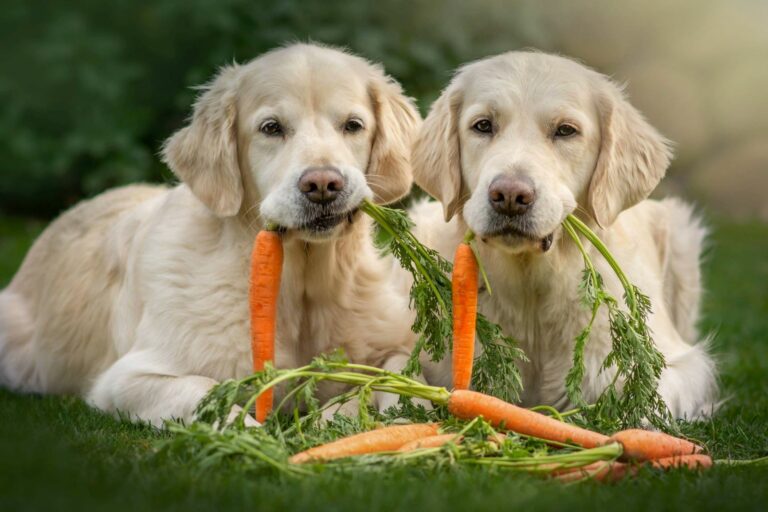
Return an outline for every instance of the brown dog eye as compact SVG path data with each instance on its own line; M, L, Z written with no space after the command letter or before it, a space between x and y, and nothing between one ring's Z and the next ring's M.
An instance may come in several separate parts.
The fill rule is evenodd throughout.
M347 133L356 133L362 130L364 127L361 121L357 119L348 119L344 125L344 131Z
M562 124L557 127L555 134L555 137L569 137L576 134L578 130L574 126L567 124Z
M472 125L472 129L478 133L487 134L491 134L493 130L493 126L490 120L486 119L480 119Z
M278 136L282 136L284 132L283 128L279 122L275 120L270 120L263 123L260 128L260 132L267 136L274 137Z

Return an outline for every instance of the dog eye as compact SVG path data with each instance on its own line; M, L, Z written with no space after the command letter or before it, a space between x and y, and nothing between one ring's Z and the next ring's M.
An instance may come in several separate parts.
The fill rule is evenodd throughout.
M564 138L569 137L578 133L578 130L573 126L565 123L559 125L556 130L554 136L556 137L560 137Z
M358 119L353 118L346 121L343 128L344 132L349 133L356 133L360 131L364 128L362 121Z
M274 120L268 120L263 123L259 128L260 132L267 136L271 137L282 136L284 132L282 125L278 121Z
M491 121L487 119L481 119L472 124L472 129L476 132L483 134L491 134L493 130L493 126Z

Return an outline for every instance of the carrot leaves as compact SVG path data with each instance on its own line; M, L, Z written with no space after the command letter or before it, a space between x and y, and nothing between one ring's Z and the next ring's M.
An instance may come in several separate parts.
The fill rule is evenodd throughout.
M375 221L381 231L378 239L380 248L388 250L413 277L413 283L410 291L411 305L417 315L411 329L420 335L404 372L409 375L415 375L421 372L420 355L424 352L435 362L442 360L452 347L451 264L436 252L420 243L411 232L412 225L405 212L364 201L361 209ZM483 314L478 314L476 324L476 338L483 349L474 362L472 384L474 389L508 401L517 401L522 387L522 382L516 361L526 359L515 340L504 334L499 326L491 322Z
M586 405L581 394L581 386L584 375L584 350L598 311L603 306L607 309L612 345L601 366L601 371L613 371L614 375L608 387L601 393L593 407L585 408L584 413L588 420L603 430L609 431L639 426L648 421L656 427L669 430L675 428L671 415L657 389L660 376L665 364L663 356L655 346L647 322L651 307L650 299L631 283L605 245L589 227L571 214L562 225L581 252L585 265L580 288L583 302L592 312L588 325L580 332L575 341L572 367L566 377L566 387L570 400L581 406ZM624 307L607 291L602 277L596 269L580 238L579 233L587 239L607 261L618 278L624 290L623 301Z

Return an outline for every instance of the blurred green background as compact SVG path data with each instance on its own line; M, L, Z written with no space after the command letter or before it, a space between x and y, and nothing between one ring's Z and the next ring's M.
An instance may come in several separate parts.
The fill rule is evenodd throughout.
M529 47L571 55L627 84L631 99L663 133L677 143L676 158L662 189L693 198L723 216L768 218L768 47L768 2L757 0L708 1L580 2L569 0L528 1L330 0L319 2L243 0L171 0L148 2L129 0L3 0L0 23L0 213L49 218L80 199L116 185L143 180L173 180L156 156L162 141L184 123L195 93L192 87L207 81L221 64L247 60L284 42L312 40L342 46L384 64L426 111L458 64L494 53Z

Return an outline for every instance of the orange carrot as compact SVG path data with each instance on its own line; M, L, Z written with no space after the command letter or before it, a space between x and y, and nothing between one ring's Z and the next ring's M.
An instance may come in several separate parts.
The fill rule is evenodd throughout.
M640 461L660 459L668 457L695 454L703 451L701 447L689 441L660 432L655 432L638 429L630 429L615 433L609 440L621 443L624 450L621 460L634 461Z
M561 481L570 482L588 478L598 481L607 481L612 482L617 481L627 476L632 476L636 475L640 465L627 464L616 461L614 462L597 462L578 468L572 468L561 470L557 470L552 473L553 477ZM692 454L690 455L676 456L647 461L643 463L657 469L666 470L679 468L698 469L704 469L713 466L713 461L709 456L701 454Z
M453 352L452 357L453 383L454 389L468 389L471 381L474 353L478 291L478 266L477 261L469 243L463 242L458 247L455 254L452 278L453 330Z
M471 419L481 416L495 427L500 427L522 434L560 443L574 443L586 448L593 448L611 442L607 436L565 423L539 413L522 408L485 394L467 390L456 390L451 393L448 403L449 412L456 417L463 419Z
M292 463L303 463L315 461L325 461L357 455L397 450L407 443L416 439L434 436L438 433L439 424L410 424L408 425L395 425L346 437L333 442L314 447L294 455L288 461Z
M275 231L263 230L258 233L254 244L251 259L249 301L251 328L251 343L254 371L262 371L266 362L274 362L274 352L277 306L277 301L280 285L283 257L283 250L280 235ZM273 404L273 392L270 388L256 399L256 420L262 423L271 411Z
M627 464L615 461L611 462L607 461L599 461L582 467L557 470L552 473L552 476L558 480L565 482L571 482L589 478L598 481L607 481L612 482L620 480L628 475L634 475L636 472L636 468Z
M424 448L437 448L449 443L460 444L464 436L458 436L454 433L447 434L441 434L420 438L406 443L397 450L401 452L406 452Z
M649 462L652 467L659 469L682 468L684 467L690 469L701 469L710 468L713 464L711 457L703 454L690 454L692 455L687 455L668 457L650 461Z

